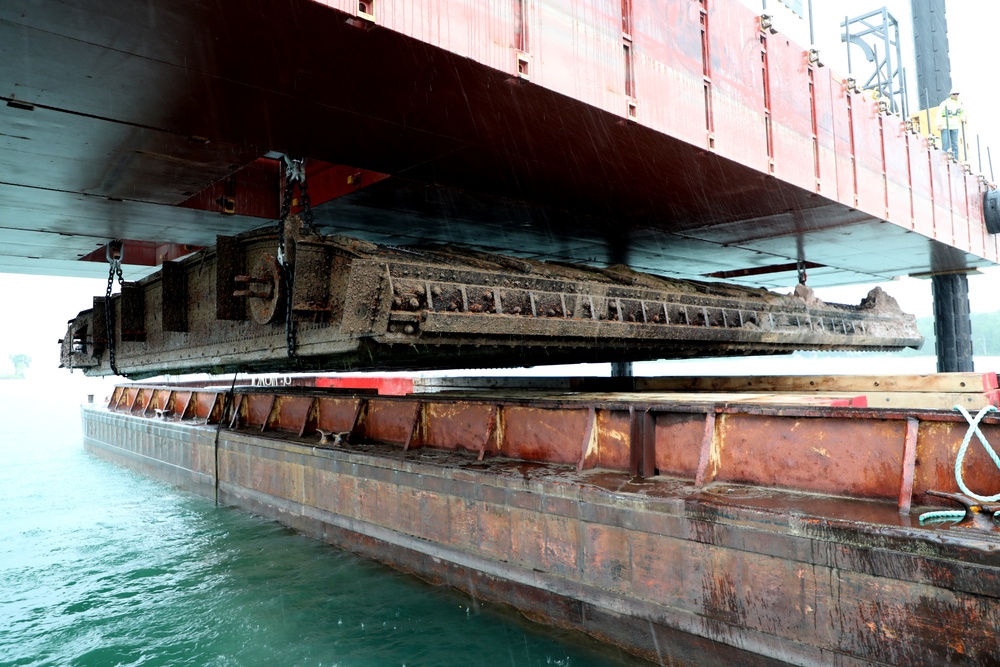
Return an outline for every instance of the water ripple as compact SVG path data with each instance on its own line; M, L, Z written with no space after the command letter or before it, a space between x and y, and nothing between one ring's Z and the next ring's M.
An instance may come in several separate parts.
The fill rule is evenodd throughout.
M280 525L215 505L89 456L82 450L76 397L65 397L66 413L51 414L52 396L40 397L0 381L0 458L0 646L0 666L142 667L242 667L292 665L360 667L477 665L578 666L639 664L631 658L577 634L564 633L532 624L506 609L480 603L452 590L432 587L416 579L298 535Z

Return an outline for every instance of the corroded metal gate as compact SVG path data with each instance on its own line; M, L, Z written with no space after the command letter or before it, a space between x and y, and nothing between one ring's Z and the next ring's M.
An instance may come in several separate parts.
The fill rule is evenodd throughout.
M521 366L548 363L780 353L806 349L893 350L922 343L913 317L902 313L895 302L877 287L858 307L822 303L803 285L788 297L757 289L714 283L672 280L619 267L599 268L554 264L446 247L387 247L339 236L328 237L301 231L293 216L284 230L285 263L277 261L277 233L269 229L234 238L220 237L217 244L136 283L125 284L120 295L94 299L94 308L74 318L62 343L62 365L97 375L112 373L108 352L115 349L118 369L136 378L165 373L243 371L408 369ZM294 264L295 280L290 282L282 272ZM107 309L111 309L114 331L107 332Z

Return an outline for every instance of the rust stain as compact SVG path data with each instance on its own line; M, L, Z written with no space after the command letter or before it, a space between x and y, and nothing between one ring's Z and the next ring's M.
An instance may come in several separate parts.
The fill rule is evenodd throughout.
M319 398L318 403L317 427L332 432L343 432L349 430L353 425L355 416L360 400L355 398Z
M953 459L968 426L953 413L920 413L919 419L904 412L810 407L805 411L776 407L717 405L716 425L705 441L706 406L671 403L637 394L547 394L526 398L522 393L509 398L498 392L493 398L421 395L389 398L321 393L241 391L221 416L224 392L216 388L195 391L188 387L116 387L108 409L133 415L177 421L204 419L246 429L282 430L316 445L315 430L337 433L350 431L361 408L360 420L349 441L353 447L376 441L402 446L414 432L412 447L488 454L534 462L563 463L577 467L624 471L629 470L629 406L652 413L658 473L704 484L708 493L713 483L787 489L860 498L892 500L905 510L907 497L915 504L941 504L925 496L928 489L955 493ZM982 446L973 441L963 473L971 488L985 492L1000 487L1000 476ZM991 416L980 426L989 440L1000 441L1000 422ZM908 429L916 443L906 446ZM156 417L157 412L167 409L172 414ZM595 415L595 427L590 431L591 415ZM908 477L912 463L912 494Z

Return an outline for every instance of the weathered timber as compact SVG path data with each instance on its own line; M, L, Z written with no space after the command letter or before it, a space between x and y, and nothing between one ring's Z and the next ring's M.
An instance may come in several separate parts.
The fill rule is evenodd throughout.
M270 228L235 237L219 237L220 247L203 250L173 265L167 278L154 273L133 288L145 298L145 308L130 306L126 313L144 313L145 323L113 332L118 368L135 379L163 373L359 369L422 369L478 366L503 367L572 362L599 362L777 353L805 350L893 350L922 344L913 317L902 313L895 301L877 288L858 306L826 304L801 285L789 296L733 285L674 280L617 267L605 268L559 265L445 247L400 248L377 245L350 238L302 234L290 223L285 234L286 259L297 258L287 269L277 262L277 234ZM106 347L87 333L95 330L96 309L80 313L70 324L62 349L62 366L84 368L92 375L111 374ZM110 302L118 324L122 298L116 295ZM180 307L186 309L186 332L180 325ZM159 313L172 313L166 325ZM292 289L287 295L289 267Z
M931 375L817 375L761 376L685 376L636 378L637 388L645 390L690 391L737 391L854 392L878 391L885 392L985 393L998 388L997 373L939 373Z
M867 406L922 409L950 409L957 405L970 409L978 409L987 405L1000 406L1000 391L997 387L997 373L956 372L931 375L871 376L784 376L762 377L726 377L722 376L635 378L634 388L641 391L739 392L780 392L782 396L791 393L820 394L827 398L856 398L859 394L865 398Z

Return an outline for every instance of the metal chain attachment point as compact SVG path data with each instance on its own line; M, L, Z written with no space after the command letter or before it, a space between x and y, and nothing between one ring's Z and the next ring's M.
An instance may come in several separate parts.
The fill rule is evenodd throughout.
M117 369L116 360L115 336L113 325L113 312L111 299L114 280L116 275L120 289L123 285L123 274L121 266L124 255L124 247L122 239L115 239L106 244L106 257L109 263L109 274L105 302L105 320L108 350L109 354L109 365L114 374L128 378L127 374L122 373Z
M290 262L286 248L286 224L290 216L294 195L294 188L297 183L300 191L300 202L302 209L303 231L315 235L319 233L314 224L314 217L307 189L304 159L293 159L286 155L284 159L286 167L285 174L285 184L278 222L278 260L282 269L282 278L285 282L286 305L286 344L288 357L298 362L296 334L291 305L293 292L294 270L294 259Z

